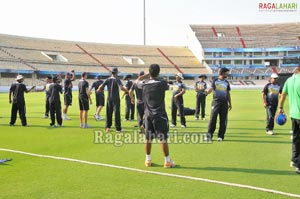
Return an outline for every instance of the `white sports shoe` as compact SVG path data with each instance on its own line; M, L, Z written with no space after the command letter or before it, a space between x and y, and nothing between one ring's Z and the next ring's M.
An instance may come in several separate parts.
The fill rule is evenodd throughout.
M176 125L172 124L169 126L172 128L176 127Z
M217 139L218 143L219 142L223 141L223 139L219 137Z
M275 133L271 130L269 130L265 133L269 135L274 135Z

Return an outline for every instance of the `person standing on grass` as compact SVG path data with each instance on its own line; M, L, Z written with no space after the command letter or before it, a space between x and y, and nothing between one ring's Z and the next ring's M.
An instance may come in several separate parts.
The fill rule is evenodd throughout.
M116 132L122 132L123 130L121 126L120 105L120 100L119 89L124 90L122 91L128 92L128 90L123 85L121 81L118 77L118 68L113 68L111 77L107 78L103 83L97 90L97 92L100 92L104 90L105 86L107 86L108 95L107 99L106 112L106 125L105 129L107 133L111 131L110 130L112 123L112 117L114 111L115 117L115 124Z
M276 133L273 131L274 127L274 121L277 108L279 95L282 91L282 90L281 86L277 83L278 75L275 73L273 73L270 78L270 82L264 86L266 87L263 88L262 95L263 105L266 110L267 117L266 118L266 134L270 135L274 135Z
M136 94L136 104L137 114L138 126L140 129L139 133L144 133L144 107L143 94L143 90L141 87L137 87L143 82L139 81L138 84L134 83L130 89L129 94L131 99L131 103L134 104L135 104L135 101L134 90ZM144 71L142 71L139 73L139 77L144 75L145 74Z
M27 126L26 111L25 101L24 94L25 93L31 92L35 87L35 86L28 90L25 85L24 83L23 85L24 78L22 75L18 75L16 78L16 83L12 84L10 88L9 97L9 103L12 104L10 126L14 126L16 121L17 116L17 112L19 112L20 117L22 125L23 126Z
M90 89L91 90L95 89L96 106L96 113L94 115L95 120L98 121L103 119L100 115L100 113L102 109L104 106L105 99L104 97L104 93L103 91L97 92L96 92L98 88L102 85L103 81L100 78L102 77L99 75L98 74L95 78L97 79L92 85Z
M92 104L92 101L90 97L91 93L89 87L89 83L86 81L87 77L87 73L85 72L84 71L81 75L81 79L78 84L78 89L79 93L78 97L80 113L79 115L80 117L80 127L83 128L88 128L92 127L87 124L88 119L89 103Z
M180 117L181 122L181 126L182 128L186 128L186 121L184 113L184 108L183 95L184 95L186 91L186 87L185 84L183 84L182 80L184 79L182 74L181 73L177 73L176 77L176 81L173 85L173 89L172 106L171 104L172 110L172 123L171 127L176 127L177 114L177 110L178 110Z
M133 104L130 97L128 92L124 92L126 105L125 116L125 121L134 120L135 108L135 104ZM124 86L125 86L127 90L130 90L133 84L132 80L131 82L132 75L126 75L124 78L125 82L126 81Z
M207 85L205 81L204 80L208 77L205 75L201 75L199 76L200 80L196 82L195 86L195 90L197 94L196 97L196 105L195 116L195 120L199 120L199 116L200 110L201 108L201 119L204 120L205 120L205 111L206 101L207 89Z
M61 127L62 125L62 118L61 105L60 94L62 94L62 87L60 84L60 80L57 78L59 77L54 77L53 80L53 84L51 84L48 91L50 96L49 96L50 112L50 117L51 121L50 125L51 127L55 127L55 119L56 119L58 127Z
M292 120L292 132L293 130L292 139L292 158L290 164L291 167L296 167L296 171L299 175L300 173L300 120L300 66L298 66L293 76L287 79L284 85L282 94L281 94L279 102L279 111L280 113L284 113L284 104L286 97L287 96L288 96L289 104L289 114Z
M68 109L72 104L72 93L73 83L72 83L75 79L75 72L73 69L70 74L70 72L69 72L66 74L64 84L64 103L63 114L62 116L63 120L70 120L70 119L67 115Z
M151 157L152 139L157 138L161 141L161 146L165 157L164 168L168 168L175 167L175 163L170 159L169 153L168 138L168 134L169 128L168 119L165 107L165 91L169 89L168 83L164 80L158 79L160 71L160 66L157 64L151 64L149 68L149 74L138 77L135 83L143 88L143 98L145 110L144 118L145 124L145 139L146 137L145 145L146 155L145 166L148 167L152 166ZM140 82L145 79L151 77L142 83Z
M45 86L41 89L40 90L36 90L36 92L40 92L45 91L46 96L45 105L45 114L44 114L43 118L48 118L49 116L50 108L49 99L50 95L49 92L49 88L52 83L52 76L47 76L46 78L46 82Z
M220 124L219 129L217 141L222 141L224 140L227 124L228 114L228 110L230 111L232 108L230 90L230 85L228 81L225 79L227 78L229 73L229 69L225 68L221 68L219 71L219 75L218 78L213 81L211 87L206 94L211 94L209 93L213 92L213 98L211 108L210 120L208 126L207 141L211 141L213 137L214 132L216 128L216 124L218 115L219 115Z

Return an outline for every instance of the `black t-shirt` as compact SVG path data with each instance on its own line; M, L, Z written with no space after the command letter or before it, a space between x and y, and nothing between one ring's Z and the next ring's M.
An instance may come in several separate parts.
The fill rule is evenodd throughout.
M49 102L52 103L58 103L62 102L60 100L60 95L62 92L62 86L60 84L54 83L56 84L51 84L49 88L49 91L48 91L50 95Z
M88 87L89 89L89 83L85 80L83 80L81 79L78 84L79 94L79 99L88 99L88 96L86 91Z
M13 94L13 103L24 102L25 102L24 96L24 92L28 92L27 88L26 87L23 83L15 83L11 85L10 92L14 93Z
M67 95L72 95L72 89L73 85L72 84L72 80L70 79L65 79L64 84L64 94Z
M197 93L205 94L205 90L207 89L207 85L206 82L202 81L197 81L195 85L195 88L199 88L198 89Z
M278 104L278 99L279 95L282 91L282 87L277 83L273 84L269 83L267 84L266 84L262 92L263 92L266 97L267 105L273 105L277 106Z
M143 89L141 85L142 85L142 82L137 83L139 84L133 84L130 90L135 90L137 101L138 104L143 103Z
M120 80L120 79L114 77L110 77L104 81L103 84L105 86L107 86L108 94L107 100L111 101L112 100L120 100L119 91L119 87L124 85L122 83Z
M166 81L164 80L151 79L146 81L142 84L143 90L143 98L145 110L145 116L149 116L153 117L160 116L166 114L165 105L165 91L169 89L169 87Z
M92 89L90 90L95 89L95 92L103 83L103 81L101 80L97 80L99 81L95 81L92 85L91 88ZM100 92L96 92L96 95L102 95L105 93L102 91Z

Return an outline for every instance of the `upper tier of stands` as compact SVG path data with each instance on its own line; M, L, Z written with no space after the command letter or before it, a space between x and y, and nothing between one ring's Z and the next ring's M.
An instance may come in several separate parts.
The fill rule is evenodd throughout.
M102 65L109 67L119 67L120 71L126 73L137 73L141 70L145 70L151 63L158 63L161 67L161 73L174 74L178 72L175 66L166 59L169 58L173 63L177 65L184 74L208 74L209 72L198 60L187 47L153 46L131 45L108 44L66 41L43 39L8 35L0 34L0 69L9 69L41 71L66 71L73 69L79 72L92 72L97 73L108 72ZM67 61L51 60L43 54L56 54L64 57ZM144 63L128 63L124 58L134 59L139 58ZM165 56L160 52L161 50Z
M190 25L191 28L195 33L203 48L259 48L295 46L300 46L300 21L295 23L290 23L268 24L244 25Z

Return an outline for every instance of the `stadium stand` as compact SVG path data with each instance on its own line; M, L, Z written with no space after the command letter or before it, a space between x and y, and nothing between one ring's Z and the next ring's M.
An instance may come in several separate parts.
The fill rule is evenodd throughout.
M133 73L137 74L142 70L146 70L151 63L158 63L161 67L161 74L164 76L174 76L178 71L175 66L166 59L158 50L158 47L173 62L182 69L185 75L209 74L210 72L194 55L187 47L157 46L128 45L108 44L81 42L64 41L17 36L0 34L0 73L11 73L15 74L22 73L33 73L35 76L58 73L64 73L73 69L77 72L76 75L78 75L82 72L88 72L91 76L100 73L105 76L109 76L109 69L113 67L118 67L122 75Z

